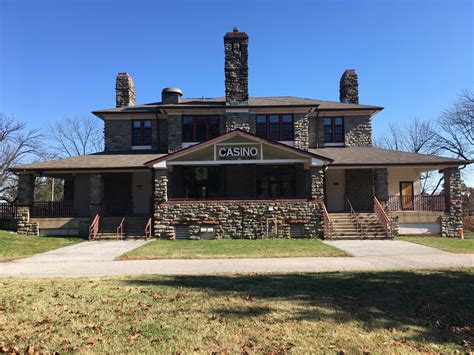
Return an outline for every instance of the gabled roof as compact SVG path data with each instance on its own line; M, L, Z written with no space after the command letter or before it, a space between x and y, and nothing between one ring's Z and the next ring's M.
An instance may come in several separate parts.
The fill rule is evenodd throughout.
M353 147L335 148L325 148L309 149L312 153L321 155L333 159L331 166L385 166L389 165L400 166L434 165L457 166L471 163L470 161L438 156L413 153L370 147Z
M249 107L314 107L320 110L367 110L380 111L384 107L358 104L336 102L313 99L288 96L279 96L277 97L250 97L248 101L248 105L239 105L238 108ZM180 103L176 104L164 104L160 102L115 108L106 109L93 111L92 113L98 115L105 113L153 113L158 112L162 109L193 108L226 108L225 96L218 98L182 98Z
M188 154L213 145L217 143L224 142L229 139L237 136L247 138L247 139L256 143L263 143L266 145L279 149L292 152L303 157L310 158L314 158L328 163L332 162L332 159L318 154L303 150L275 141L262 138L240 129L236 129L209 140L199 143L172 153L157 158L144 163L149 167L153 167L154 164L164 161L171 161L177 158L182 157Z

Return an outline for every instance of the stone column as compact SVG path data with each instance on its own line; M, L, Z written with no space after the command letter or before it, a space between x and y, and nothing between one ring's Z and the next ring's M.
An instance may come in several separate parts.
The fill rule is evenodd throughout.
M18 186L17 199L19 205L28 206L32 204L34 200L34 191L35 177L31 174L20 174L18 178Z
M89 177L89 190L90 212L90 216L93 217L99 212L103 201L103 179L101 174L91 174Z
M460 172L457 167L453 167L444 169L444 189L446 205L446 210L445 214L441 219L441 235L447 237L457 237L460 235L460 231L463 225L462 222L462 203L461 186L462 182Z
M307 114L303 113L298 113L294 115L294 146L299 149L307 151L309 148L309 123Z
M311 167L310 169L311 181L311 199L315 200L319 202L324 200L324 172L323 167Z
M166 204L168 200L168 180L169 182L167 169L155 169L154 176L154 233L156 238L175 239L175 234L174 227L170 223L170 219L168 207Z
M388 171L385 167L381 169L374 169L374 185L375 195L381 204L384 205L388 202Z

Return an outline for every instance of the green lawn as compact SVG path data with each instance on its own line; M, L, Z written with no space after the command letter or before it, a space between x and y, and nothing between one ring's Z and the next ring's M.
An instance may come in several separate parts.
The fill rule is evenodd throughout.
M329 256L349 256L345 252L314 239L261 239L257 240L229 239L222 239L218 240L177 240L173 241L165 240L157 240L129 252L120 257L121 260L130 259L189 259L193 258L197 259L214 258L251 258L274 257Z
M405 236L401 237L397 237L397 240L401 240L415 243L443 250L454 253L474 253L474 239L465 239L463 240L455 238L437 237L410 237Z
M375 354L450 353L457 351L464 353L474 350L474 269L460 271L337 273L275 275L138 277L57 279L34 280L28 279L0 279L0 351L12 351L15 346L20 353L31 351L48 352L141 353L285 353L335 353L361 354L365 351Z
M6 231L0 231L0 261L6 261L25 257L50 250L74 244L85 240L84 238L74 237L55 237L33 236L20 235Z

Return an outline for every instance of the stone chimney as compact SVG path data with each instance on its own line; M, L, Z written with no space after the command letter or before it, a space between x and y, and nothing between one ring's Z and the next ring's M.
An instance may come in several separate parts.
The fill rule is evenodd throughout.
M340 82L340 102L359 104L358 81L358 75L354 69L347 69L341 77Z
M131 77L128 73L118 73L116 80L116 107L134 106L135 102L135 91L133 79Z
M226 105L248 105L248 35L244 32L239 32L238 28L234 27L233 32L228 32L224 37L225 59L225 77L226 99Z
M183 93L181 89L177 88L164 88L162 91L162 104L178 104L180 103L180 99Z

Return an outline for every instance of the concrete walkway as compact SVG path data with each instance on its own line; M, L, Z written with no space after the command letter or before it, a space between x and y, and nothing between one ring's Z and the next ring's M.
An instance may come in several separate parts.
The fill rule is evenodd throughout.
M114 258L129 250L144 244L144 241L116 241L86 242L41 254L28 258L0 264L0 277L73 277L156 274L163 275L191 275L237 273L272 273L371 270L406 270L474 267L474 254L454 254L404 241L331 241L326 243L347 251L354 257L310 257L288 258L232 259L170 260L142 260L114 261Z

